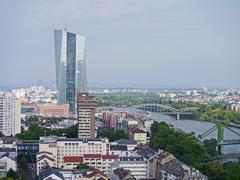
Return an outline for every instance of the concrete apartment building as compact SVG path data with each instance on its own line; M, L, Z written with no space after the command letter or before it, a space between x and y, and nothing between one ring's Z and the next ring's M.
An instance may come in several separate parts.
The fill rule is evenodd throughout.
M15 136L16 134L21 132L21 116L20 118L21 112L21 107L20 100L13 96L9 94L4 94L6 95L0 95L0 131L6 136Z
M91 96L87 93L80 93L77 98L77 108L78 126L78 137L81 138L94 138L95 136L95 114L97 103L96 97L92 96Z

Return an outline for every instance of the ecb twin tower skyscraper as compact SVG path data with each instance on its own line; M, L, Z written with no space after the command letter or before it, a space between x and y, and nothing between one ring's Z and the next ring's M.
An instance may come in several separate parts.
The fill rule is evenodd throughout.
M56 74L56 78L57 92L58 96L57 98L58 104L69 104L70 110L72 113L76 113L77 105L77 97L79 93L88 93L87 80L86 66L85 57L85 37L84 37L77 33L68 32L65 28L64 30L54 30L55 54Z

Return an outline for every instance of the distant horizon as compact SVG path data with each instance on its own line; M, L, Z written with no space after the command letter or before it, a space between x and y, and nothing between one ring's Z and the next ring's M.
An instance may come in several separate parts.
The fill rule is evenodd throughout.
M147 84L141 83L143 84L129 83L90 83L88 89L98 89L96 88L102 89L106 88L119 89L127 88L128 89L132 89L136 88L143 89L201 89L202 87L206 87L209 89L240 89L240 87L222 87L206 86L202 86L180 85L167 85L151 84ZM41 85L37 82L32 82L30 83L11 84L6 84L0 85L0 89L8 89L25 88ZM57 85L53 82L44 82L41 84L45 87L51 88L55 88L56 86Z

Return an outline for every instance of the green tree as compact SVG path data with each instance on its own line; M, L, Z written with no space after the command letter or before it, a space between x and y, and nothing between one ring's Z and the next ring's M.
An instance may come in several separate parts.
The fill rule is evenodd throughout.
M206 175L209 179L214 180L225 180L226 178L226 174L223 168L222 164L221 164L217 162L211 162L209 163L203 164L199 167L201 172Z
M25 172L23 171L21 171L20 176L20 180L28 180L28 178Z
M38 125L34 124L30 126L28 130L23 133L19 134L16 135L16 137L20 139L31 140L38 140L40 136L44 136L45 133L43 132L45 132L44 129L39 127Z
M24 171L26 171L28 168L28 161L27 160L23 155L20 160L20 168Z
M11 167L7 173L7 177L10 178L16 179L18 177L15 171L14 171Z
M77 165L76 169L80 169L81 170L85 169L89 169L89 166L87 164L81 163Z
M125 132L121 130L118 130L114 132L115 131L108 129L104 129L106 130L98 131L98 137L107 137L110 141L114 141L120 139L128 139L128 134Z
M39 118L36 116L31 116L26 120L34 122L39 122Z
M227 173L226 178L228 180L236 180L234 179L239 180L240 178L240 164L234 163L230 163L226 169L227 169Z
M206 148L207 152L210 156L210 158L213 158L217 156L217 146L218 144L216 139L207 139L206 141L205 139L203 143L205 148Z

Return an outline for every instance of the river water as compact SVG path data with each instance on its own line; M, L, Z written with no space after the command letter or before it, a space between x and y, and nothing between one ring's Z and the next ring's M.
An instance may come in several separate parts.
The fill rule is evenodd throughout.
M163 121L174 126L174 128L178 128L182 130L187 133L189 133L194 132L196 136L200 135L207 131L209 129L214 126L214 124L210 122L199 121L193 120L178 120L178 121L173 117L165 115L163 115L159 113L151 113L150 118L154 119L156 121L161 122ZM223 148L225 154L232 153L239 153L240 151L240 145L228 145ZM236 134L232 132L227 129L225 129L224 134L224 139L239 139L240 137ZM205 138L216 138L217 140L217 131L214 131ZM237 132L240 133L240 129L231 127L231 129L232 129Z

